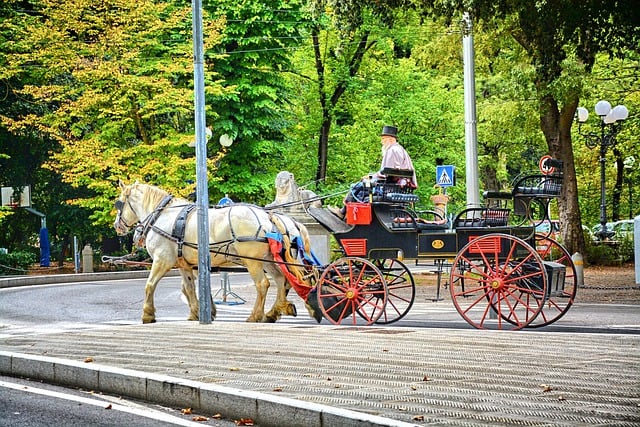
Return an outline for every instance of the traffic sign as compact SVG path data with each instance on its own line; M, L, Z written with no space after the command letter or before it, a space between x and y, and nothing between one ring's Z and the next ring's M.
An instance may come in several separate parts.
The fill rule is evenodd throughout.
M436 185L443 187L449 187L455 185L455 165L440 165L436 167Z
M552 160L552 156L548 155L542 156L539 162L539 168L542 174L547 175L553 174L555 171L555 167L551 166L548 165L548 160Z

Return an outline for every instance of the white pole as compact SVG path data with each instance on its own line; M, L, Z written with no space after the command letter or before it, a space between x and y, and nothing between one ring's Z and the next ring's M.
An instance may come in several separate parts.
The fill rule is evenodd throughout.
M465 120L465 142L466 164L466 183L467 207L480 207L478 171L478 163L477 140L475 90L474 59L474 51L472 31L472 21L468 12L465 12L463 16L463 52L464 74L464 98Z
M195 129L196 133L196 183L198 239L198 272L199 320L201 324L211 324L211 305L210 266L208 209L209 203L207 173L206 129L204 79L204 71L203 67L204 55L202 21L202 0L192 0L193 28L194 72Z

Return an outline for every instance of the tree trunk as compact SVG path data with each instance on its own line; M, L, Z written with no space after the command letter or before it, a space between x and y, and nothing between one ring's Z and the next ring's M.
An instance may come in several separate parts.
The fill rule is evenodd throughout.
M581 225L581 215L578 202L578 190L572 146L571 129L578 102L577 96L567 101L563 109L559 110L557 101L548 94L540 97L541 128L545 136L549 150L549 154L555 158L563 161L563 188L558 201L559 218L561 225L561 231L562 243L570 253L580 252L585 255L585 245L584 236Z
M316 176L316 186L326 178L328 150L328 142L331 125L331 117L323 111L323 118L320 130L318 145L318 164Z
M326 92L326 82L325 69L320 48L320 31L318 27L313 27L311 34L313 43L315 60L315 66L318 77L318 94L322 112L322 121L320 130L318 152L318 165L316 175L316 183L322 182L326 177L328 153L328 141L333 118L333 112L341 97L347 89L349 83L349 79L356 75L360 67L363 58L366 52L375 42L368 45L368 40L369 32L365 31L360 38L355 50L348 63L348 78L338 81L333 92L330 97Z
M331 117L327 107L327 101L325 93L325 82L324 65L320 48L320 31L319 27L313 27L311 33L313 44L316 73L318 77L318 95L322 113L322 120L318 143L318 163L315 181L316 186L326 178L327 157L328 149L328 137L331 125Z

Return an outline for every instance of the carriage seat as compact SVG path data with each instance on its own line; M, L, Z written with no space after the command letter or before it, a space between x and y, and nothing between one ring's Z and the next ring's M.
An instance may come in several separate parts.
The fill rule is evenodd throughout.
M457 215L453 223L453 228L468 228L491 227L502 227L507 226L510 212L510 210L505 208L487 207L481 207L477 208L469 208L464 210Z
M373 201L380 202L403 203L415 203L419 201L419 197L413 193L415 189L409 182L415 171L406 169L384 168L381 172L385 177L385 179L378 179L375 184L372 190L373 194Z
M393 230L412 229L410 230L426 231L445 230L449 229L449 224L448 220L444 218L434 211L421 211L419 213L400 208L390 210L392 220L391 224Z
M512 193L514 197L536 197L549 198L559 196L562 188L562 175L558 174L554 175L534 174L532 175L527 175L517 180L514 186Z

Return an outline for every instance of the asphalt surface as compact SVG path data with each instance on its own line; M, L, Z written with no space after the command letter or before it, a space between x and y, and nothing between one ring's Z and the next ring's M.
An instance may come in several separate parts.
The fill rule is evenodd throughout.
M103 325L95 329L0 337L0 373L136 398L179 407L190 407L209 414L221 413L229 419L253 419L258 426L402 426L406 425L479 426L574 426L595 425L640 426L640 335L623 333L582 332L556 332L543 329L512 332L466 329L380 326L354 327L285 320L275 324L255 324L223 320L236 309L243 317L251 308L247 305L225 305L212 324L170 320L148 325ZM626 307L623 319L615 318L610 321L638 326L640 322L638 309ZM232 291L252 302L254 295L250 286L233 286ZM431 303L416 300L410 315L425 313ZM580 315L579 304L569 311L573 317ZM307 313L299 310L299 316L306 319ZM6 286L28 285L17 282Z

